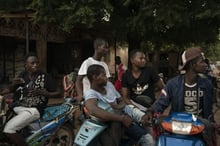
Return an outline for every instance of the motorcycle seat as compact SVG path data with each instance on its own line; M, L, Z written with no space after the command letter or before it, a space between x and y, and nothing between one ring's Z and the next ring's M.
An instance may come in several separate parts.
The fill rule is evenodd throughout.
M67 112L68 112L71 107L71 106L67 104L63 104L61 105L51 106L44 109L44 113L41 119L44 121L50 121L60 117Z

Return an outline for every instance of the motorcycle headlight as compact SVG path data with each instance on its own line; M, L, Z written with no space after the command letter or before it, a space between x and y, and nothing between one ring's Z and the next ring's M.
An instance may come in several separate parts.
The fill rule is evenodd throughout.
M189 123L177 121L172 121L171 125L172 127L172 132L178 134L186 134L184 135L189 134L190 134L192 127L192 123Z
M162 127L166 130L173 133L177 134L188 135L192 135L197 134L203 131L204 127L204 125L197 125L192 122L188 122L178 121L173 120L169 122L163 121L162 123Z

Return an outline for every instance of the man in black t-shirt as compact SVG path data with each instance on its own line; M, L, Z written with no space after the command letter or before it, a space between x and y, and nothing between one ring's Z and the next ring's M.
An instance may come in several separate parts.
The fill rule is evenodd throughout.
M146 58L144 53L140 50L134 50L130 53L129 60L128 69L124 74L122 78L122 96L126 103L128 104L132 104L142 109L143 111L144 109L149 106L149 102L152 103L155 101L155 88L157 87L159 90L163 88L163 83L162 81L156 72L152 67L146 67ZM140 107L142 106L137 105L139 104L145 107L145 108ZM147 97L145 96L149 97L151 98L145 98Z
M26 56L25 61L25 70L19 74L19 76L13 80L13 84L10 89L11 92L14 92L19 91L16 97L16 101L14 105L13 104L13 108L14 112L18 115L15 116L7 122L3 130L10 139L15 145L22 146L26 146L28 145L25 141L23 137L19 134L16 132L28 125L33 121L37 119L42 115L43 111L47 104L49 96L50 97L57 97L61 94L57 87L55 83L49 75L49 74L43 72L39 70L39 62L38 58L35 54L31 53Z

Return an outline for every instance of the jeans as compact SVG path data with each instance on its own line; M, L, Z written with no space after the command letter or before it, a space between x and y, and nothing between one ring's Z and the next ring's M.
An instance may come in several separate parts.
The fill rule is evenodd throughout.
M153 138L151 134L150 135L151 131L152 130L148 130L142 127L137 124L134 124L126 130L127 133L129 137L135 141L135 143L139 143L142 146L152 146L153 144ZM142 119L142 118L145 114L144 112L137 108L136 108L132 105L126 105L124 109L124 112L130 116L136 123L141 123Z
M126 145L129 145L131 142L140 144L142 146L152 146L153 144L153 138L149 131L148 130L136 124L134 124L125 131L127 135L130 139L132 141L127 142L130 143Z

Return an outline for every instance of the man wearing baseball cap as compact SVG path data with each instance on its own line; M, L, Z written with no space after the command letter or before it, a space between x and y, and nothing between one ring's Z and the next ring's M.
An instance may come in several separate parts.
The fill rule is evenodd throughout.
M205 140L207 145L212 146L213 144L212 138L213 136L211 130L211 126L210 122L214 122L214 116L212 110L213 86L211 82L207 78L201 77L197 74L204 74L207 68L207 64L205 62L205 58L201 48L199 47L194 47L192 48L186 49L183 53L181 57L182 64L179 66L179 70L182 71L184 70L184 73L177 76L169 80L163 89L159 98L153 105L151 109L152 112L163 112L168 107L170 103L172 104L171 108L171 112L185 112L193 114L199 118L204 122L206 127L205 131L206 137L209 138Z

